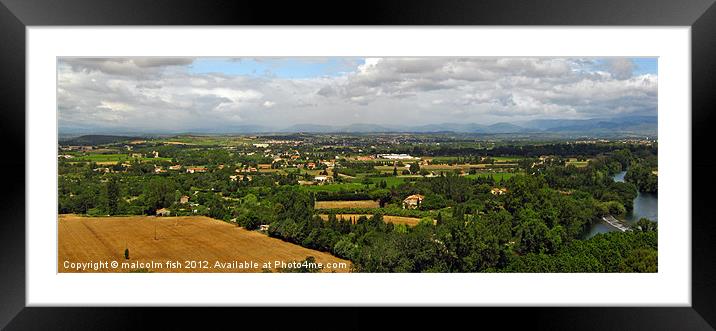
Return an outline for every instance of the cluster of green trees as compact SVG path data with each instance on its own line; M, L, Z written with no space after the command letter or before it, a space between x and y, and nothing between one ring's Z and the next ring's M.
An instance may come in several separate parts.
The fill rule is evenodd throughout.
M601 234L583 241L591 226L605 215L619 215L630 211L638 189L643 191L656 190L656 179L650 170L655 168L656 149L646 147L616 148L598 145L560 144L537 147L506 147L493 153L515 153L519 150L526 154L583 153L607 150L592 159L586 167L563 166L549 163L535 166L537 159L527 159L519 165L525 172L505 180L484 176L473 178L447 173L436 177L416 178L388 187L385 180L350 191L312 193L298 186L297 181L307 174L256 173L235 182L227 179L235 173L233 167L213 168L209 172L190 174L177 172L155 173L153 164L135 162L126 172L108 173L93 170L97 165L60 163L58 212L96 215L151 214L162 208L170 208L174 214L200 214L236 223L250 230L269 224L268 235L306 247L327 252L352 261L356 271L370 272L654 272L657 267L657 226L647 220L639 221L632 231ZM376 214L368 210L332 210L326 222L314 210L315 200L343 200L379 200L381 208ZM225 151L194 151L187 153L179 147L161 151L195 164L221 164L235 162L237 157ZM424 217L424 221L413 227L383 222L385 214ZM402 200L413 193L425 196L418 210L402 210ZM365 173L368 169L364 163L346 163L336 173ZM336 212L354 212L374 215L353 220L336 219ZM611 176L626 169L626 182L615 182ZM505 194L491 194L495 186L508 188ZM178 202L183 195L191 196L188 204ZM420 172L419 164L413 163L409 171Z
M550 155L564 158L569 157L576 157L580 159L586 159L587 156L612 153L617 150L626 148L613 143L586 143L582 144L570 143L528 144L505 143L497 146L489 147L474 147L475 143L468 146L462 146L457 144L441 143L439 146L422 144L412 145L405 145L391 146L390 153L404 153L412 155L441 156L448 156L453 157L458 156L467 158L471 157L474 159L478 157L495 156L515 156L535 158L544 155ZM640 154L644 152L651 153L656 147L649 145L629 145L625 147L635 154Z
M633 231L621 232L611 232L597 235L587 240L577 240L566 245L554 254L534 253L512 256L510 262L505 271L512 272L617 272L658 272L658 252L656 223L643 219Z
M618 215L633 210L633 201L637 194L636 186L627 182L615 182L612 176L623 169L621 158L613 155L598 157L591 161L587 167L579 168L573 166L561 167L549 167L543 170L542 173L549 186L556 189L571 192L586 192L596 199L605 203L604 206L608 208L612 214Z
M441 196L450 208L437 216L437 225L425 221L412 229L383 222L381 214L358 218L355 223L330 216L327 222L311 213L311 196L298 190L288 194L286 190L276 196L280 212L271 224L269 235L311 248L326 251L354 262L356 270L368 272L455 272L539 270L525 261L546 256L560 256L579 248L579 244L591 225L605 215L614 211L608 207L617 201L600 201L587 192L575 191L567 195L549 187L542 176L515 176L502 183L511 190L505 196L494 196L489 193L489 178L470 180L453 174L402 185L393 191L398 195L430 191L425 197ZM598 268L591 259L570 262L576 270L630 271L648 270L621 266L616 269L602 261ZM644 254L651 246L629 242L642 251L633 254ZM621 239L615 234L605 234L594 240L599 241L603 237ZM635 259L630 254L624 253L620 257ZM631 238L631 233L621 235ZM552 265L560 265L551 260ZM649 254L656 253L654 248Z
M330 252L335 255L353 261L355 270L362 272L478 272L482 271L557 272L652 272L656 270L656 227L644 220L643 230L602 234L588 240L580 240L588 224L598 217L599 209L591 197L574 198L551 194L545 189L531 196L524 195L532 184L525 183L525 191L513 194L511 207L486 210L471 210L461 207L463 211L455 214L439 214L436 226L429 222L422 222L414 227L398 226L384 222L380 213L370 217L362 216L353 222L338 219L332 214L326 222L311 213L309 195L299 191L289 194L285 192L278 195L278 217L270 224L269 235L310 248ZM547 203L551 208L533 209L534 204L544 199L553 201ZM516 201L525 201L525 205L517 206Z
M436 217L440 211L433 210L405 209L394 205L392 206L387 206L379 209L371 208L360 208L356 207L350 208L340 208L322 209L322 213L347 214L365 214L370 215L374 214L395 216L419 218L428 217Z
M215 169L211 172L190 174L172 171L165 173L155 174L153 165L149 165L153 171L144 173L131 170L120 173L106 173L91 170L98 166L92 164L65 166L58 179L58 212L97 215L132 215L145 214L152 215L160 208L171 208L174 214L201 214L224 220L228 220L240 216L238 207L240 203L234 200L254 191L261 193L270 192L271 188L283 185L296 185L298 175L292 174L282 176L277 174L253 175L251 180L244 176L242 180L230 181L228 176L235 175L233 169ZM191 203L200 206L179 205L180 197L184 195L190 196ZM136 169L133 165L130 169ZM146 166L142 164L139 168Z
M624 179L628 182L633 183L641 192L654 193L658 193L658 179L657 175L653 173L650 167L637 163L635 163L630 166L625 175Z
M376 162L361 162L341 161L340 173L351 176L356 176L359 174L376 174L380 172L374 168L375 166L380 164Z

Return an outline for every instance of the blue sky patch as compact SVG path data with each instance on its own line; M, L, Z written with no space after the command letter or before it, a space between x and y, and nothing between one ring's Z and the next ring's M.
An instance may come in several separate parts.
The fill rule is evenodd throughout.
M189 71L194 74L219 73L230 75L295 79L321 77L334 77L349 72L355 71L358 66L364 63L364 58L330 57L325 58L199 58L190 66Z

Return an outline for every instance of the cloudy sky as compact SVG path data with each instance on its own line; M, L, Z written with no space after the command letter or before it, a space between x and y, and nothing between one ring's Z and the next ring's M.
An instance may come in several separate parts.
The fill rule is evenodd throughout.
M60 130L128 130L150 132L205 130L219 131L249 125L283 128L296 124L344 125L360 123L391 125L420 125L436 123L467 123L490 124L501 122L515 123L536 119L585 119L657 114L657 59L653 58L363 58L330 57L325 58L62 58L58 60L58 111Z

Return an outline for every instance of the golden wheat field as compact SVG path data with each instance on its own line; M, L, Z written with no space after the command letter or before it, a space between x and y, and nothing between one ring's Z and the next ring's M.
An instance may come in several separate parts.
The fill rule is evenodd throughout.
M58 222L58 272L126 272L139 271L162 272L261 272L265 263L269 263L272 270L276 271L277 261L288 263L305 260L309 256L313 256L317 262L324 265L323 272L349 272L350 261L341 259L326 253L309 249L277 239L255 231L249 231L228 223L202 216L176 217L133 216L121 217L86 217L75 215L60 215ZM118 268L91 268L92 264L86 264L87 269L79 270L81 263L98 262L118 261ZM129 259L125 259L125 249L129 249Z
M419 218L410 217L392 216L384 215L383 218L384 222L396 224L404 224L410 226L414 226L418 224L420 220ZM337 219L353 220L354 223L360 216L365 216L369 218L374 215L362 214L336 214ZM320 217L325 220L328 220L329 215L325 214L321 214Z
M345 208L379 208L380 206L378 201L368 200L349 200L345 201L315 201L315 209L322 209Z

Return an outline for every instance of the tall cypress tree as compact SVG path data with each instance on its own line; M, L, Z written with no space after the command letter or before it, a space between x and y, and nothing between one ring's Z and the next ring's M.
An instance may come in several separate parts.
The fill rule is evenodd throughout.
M107 196L106 205L106 210L109 215L115 215L119 213L119 205L120 193L119 186L117 182L116 177L111 177L107 183L106 188L106 198Z

